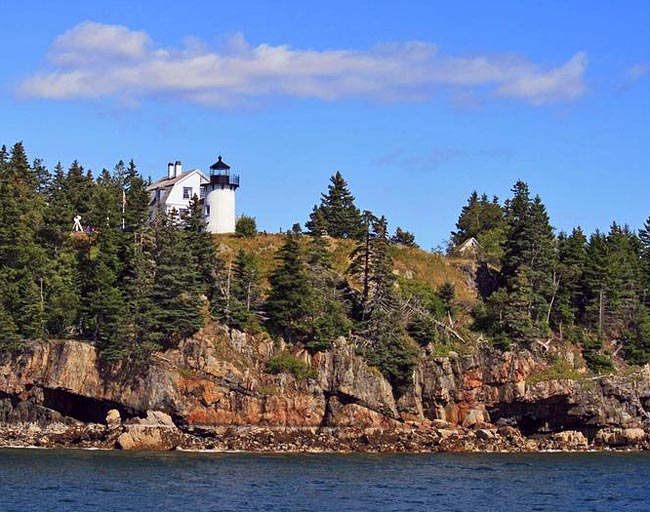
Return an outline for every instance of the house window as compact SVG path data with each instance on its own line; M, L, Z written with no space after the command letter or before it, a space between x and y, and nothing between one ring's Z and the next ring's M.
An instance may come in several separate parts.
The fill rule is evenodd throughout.
M191 199L192 197L192 187L183 187L183 199Z
M205 208L205 212L206 216L210 216L210 205L206 205Z
M179 215L180 219L185 219L189 214L189 210L186 208L180 208L179 211Z
M206 193L205 187L200 187L200 199L203 199L205 197L205 193Z
M156 189L155 194L155 198L156 202L160 202L161 196L161 191L160 189Z

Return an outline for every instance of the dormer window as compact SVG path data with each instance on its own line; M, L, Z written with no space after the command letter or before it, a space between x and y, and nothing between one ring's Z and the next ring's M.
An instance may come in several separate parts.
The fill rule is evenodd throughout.
M191 199L193 194L192 195L193 188L191 187L183 187L183 199Z

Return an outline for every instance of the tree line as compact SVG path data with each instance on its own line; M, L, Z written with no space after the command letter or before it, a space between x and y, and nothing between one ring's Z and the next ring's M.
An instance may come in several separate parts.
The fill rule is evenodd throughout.
M212 319L251 333L266 332L313 351L327 350L338 335L352 336L369 364L378 368L400 393L409 387L420 349L450 339L458 309L453 285L447 283L435 289L420 281L402 279L393 273L395 245L416 247L414 234L398 227L391 237L386 218L358 208L343 176L336 172L305 224L305 233L297 223L284 237L275 268L264 277L256 254L242 250L227 259L218 253L211 235L205 232L201 203L196 196L183 219L175 211L150 213L149 181L143 178L132 160L94 175L75 161L66 170L58 163L51 173L38 159L30 163L20 142L9 151L3 146L0 157L0 277L0 351L19 350L27 340L74 337L95 343L103 359L145 361L153 351L174 347ZM621 355L636 364L650 360L650 218L638 233L613 223L608 233L595 232L587 237L579 228L556 236L540 197L532 197L525 182L516 182L512 197L504 202L474 192L460 214L452 240L452 252L471 236L478 240L480 257L492 283L471 314L473 326L501 349L555 337L582 344L587 360L594 369L606 369L612 362L602 350L604 340L617 339ZM333 269L331 241L337 238L354 241L347 271L343 275ZM256 230L251 218L238 230L241 236L253 236ZM71 233L74 215L80 215L87 231Z
M537 340L555 337L582 344L587 362L595 369L611 368L611 359L601 351L604 340L614 340L616 351L632 363L647 363L650 356L650 217L637 233L613 221L607 232L596 231L587 236L580 227L555 235L540 196L532 197L526 183L518 181L512 189L513 196L501 205L496 197L489 200L486 195L472 194L459 217L456 231L452 233L452 253L466 240L474 236L480 243L480 257L484 262L492 264L495 283L474 312L475 327L488 333L497 345L506 347L513 343L527 344Z

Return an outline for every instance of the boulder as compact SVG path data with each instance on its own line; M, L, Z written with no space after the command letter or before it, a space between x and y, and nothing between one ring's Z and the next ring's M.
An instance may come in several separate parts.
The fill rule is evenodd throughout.
M645 431L640 428L628 428L624 429L620 428L606 428L598 431L594 440L594 444L598 446L615 447L637 447L641 446L646 442L648 437Z
M479 429L475 431L475 434L478 439L485 440L489 440L494 439L495 435L495 433L490 430L486 429Z
M117 438L116 447L125 450L133 451L134 450L163 451L172 450L181 444L182 438L180 431L163 426L127 425L125 431Z
M108 428L113 429L119 427L121 424L121 417L120 412L116 409L112 409L107 412L106 418L106 424Z
M580 450L588 448L588 441L582 432L576 431L563 431L553 435L552 439L556 445L556 449L567 450Z
M146 418L147 424L152 425L157 425L171 427L176 427L170 415L161 411L148 410L146 414Z

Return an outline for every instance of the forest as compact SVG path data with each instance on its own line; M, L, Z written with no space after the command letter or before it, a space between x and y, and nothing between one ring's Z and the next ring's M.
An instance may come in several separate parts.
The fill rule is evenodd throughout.
M240 249L232 258L224 258L211 235L205 232L201 203L195 195L189 213L181 219L175 212L150 214L148 183L133 162L118 162L113 169L92 173L75 160L67 169L58 163L50 172L38 158L30 163L22 143L0 149L0 352L6 355L22 350L30 340L74 338L94 343L106 364L123 359L145 364L153 352L174 347L212 320L253 334L277 337L313 352L327 350L338 335L356 340L359 352L385 375L397 391L408 389L420 350L477 335L502 351L558 340L579 345L590 369L597 373L612 371L615 356L635 365L650 362L650 216L638 232L615 222L605 231L585 232L579 227L556 234L541 198L531 193L526 183L518 181L505 201L474 192L462 208L447 250L449 257L459 258L462 244L473 237L478 242L475 254L479 299L469 309L457 300L455 286L448 282L436 288L395 275L392 256L396 247L416 247L415 235L399 227L390 235L387 218L358 208L343 176L336 172L303 226L297 223L283 237L273 269L263 276L256 253ZM331 245L337 238L354 242L345 272L334 269ZM237 237L256 236L255 219L241 216L237 225ZM288 358L273 361L269 371L280 371L298 363ZM86 230L72 233L73 217L80 215Z

